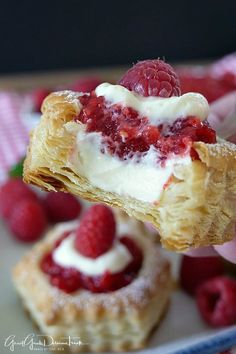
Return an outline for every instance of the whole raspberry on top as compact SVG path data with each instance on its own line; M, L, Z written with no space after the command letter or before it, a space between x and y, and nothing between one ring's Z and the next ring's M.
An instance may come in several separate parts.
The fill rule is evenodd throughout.
M135 92L142 96L157 96L165 98L173 96L178 96L181 94L180 83L178 78L174 70L170 65L159 59L140 61L125 73L118 83L123 86L130 90Z
M79 226L76 232L75 244L75 248L83 255L87 257L94 258L98 257L110 249L114 240L116 228L114 216L110 208L109 208L104 205L98 204L91 207L87 210L82 218Z

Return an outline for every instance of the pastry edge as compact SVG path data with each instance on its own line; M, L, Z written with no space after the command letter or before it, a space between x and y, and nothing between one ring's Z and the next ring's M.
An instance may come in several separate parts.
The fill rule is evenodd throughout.
M193 161L190 167L186 168L184 173L192 178L193 189L188 191L189 195L184 195L183 191L189 189L188 181L172 181L169 187L164 190L162 197L157 206L113 193L104 191L90 184L87 179L79 175L79 172L65 166L68 157L73 147L73 138L64 127L78 112L78 101L75 93L67 92L50 94L42 106L43 116L39 126L32 135L24 168L24 180L28 183L33 183L48 191L63 191L72 193L91 201L101 201L124 210L131 216L143 221L149 221L160 231L162 244L168 249L176 251L185 251L191 248L220 244L229 241L233 238L233 225L236 219L236 213L233 206L233 202L236 197L236 188L234 184L236 177L236 148L234 144L221 140L216 144L205 144L201 142L195 143L194 146L200 157L200 161ZM179 217L178 223L173 227L175 208L180 210L185 217ZM48 154L40 150L34 140L42 140ZM193 206L190 199L195 194ZM178 197L181 182L182 190ZM181 197L185 205L181 206ZM196 192L200 194L196 199Z
M52 290L47 278L39 269L38 262L42 255L50 249L57 238L53 230L48 233L44 240L40 242L24 257L18 263L13 270L13 280L17 291L26 309L43 334L52 336L55 341L64 336L81 336L81 341L89 344L69 348L71 352L90 351L99 352L107 350L119 351L139 349L144 347L152 329L158 325L167 307L172 287L169 262L163 258L150 238L144 242L138 237L144 248L145 262L144 267L151 267L152 277L148 285L143 291L144 300L139 303L124 292L122 299L122 291L127 289L123 288L116 292L114 306L110 308L105 305L109 294L93 294L87 307L82 303L77 303L71 299L74 295L68 295L56 289ZM101 333L109 341L105 343L100 340ZM140 232L143 233L143 226L139 222ZM124 335L127 331L127 340L124 340ZM106 297L102 302L100 295ZM144 269L138 277L143 276ZM81 291L86 295L87 291ZM130 334L128 328L132 329ZM113 297L114 293L109 295Z

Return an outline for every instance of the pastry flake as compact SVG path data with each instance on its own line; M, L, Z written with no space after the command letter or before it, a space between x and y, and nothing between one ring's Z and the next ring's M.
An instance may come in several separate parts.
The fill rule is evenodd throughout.
M70 351L81 352L90 351L95 352L132 350L141 348L145 345L151 331L159 322L167 306L171 288L170 264L159 251L158 246L148 236L142 224L134 220L129 221L126 216L119 216L119 220L122 220L121 231L127 230L133 230L134 238L143 252L143 264L136 278L130 284L115 291L104 293L94 293L82 289L68 294L54 286L50 284L48 276L41 270L40 265L43 256L50 251L65 230L73 230L76 225L76 222L60 224L49 231L44 240L35 245L31 251L18 262L13 271L13 278L16 289L30 315L43 334L50 336L56 341L63 337L80 337L82 344L67 347ZM143 233L147 237L143 240Z
M80 139L85 130L85 124L75 119L81 111L80 94L68 91L50 94L43 103L41 121L32 133L24 168L24 180L49 191L63 191L78 195L85 199L92 201L101 201L124 210L131 216L143 221L150 221L159 231L162 243L168 250L183 251L193 247L206 246L214 244L221 244L232 239L235 216L234 200L236 195L235 185L236 169L236 152L235 145L220 139L215 143L193 142L192 148L198 156L197 160L188 158L186 163L174 166L174 172L169 175L157 200L147 201L123 193L106 190L97 186L88 177L84 176L83 162L87 165L93 167L96 160L100 165L98 150L90 153L90 158L84 159L84 141ZM109 181L111 174L109 169L103 173L101 181ZM120 185L115 179L112 186ZM89 146L95 146L93 140ZM140 187L145 183L145 172L144 180ZM133 178L139 177L134 173ZM135 192L139 187L138 183ZM152 197L152 193L148 194Z

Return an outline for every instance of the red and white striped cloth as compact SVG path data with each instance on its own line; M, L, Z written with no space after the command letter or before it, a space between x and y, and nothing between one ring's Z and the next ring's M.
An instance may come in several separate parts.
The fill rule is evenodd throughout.
M15 93L4 92L0 92L0 182L6 178L9 168L17 162L25 155L28 138L28 134L27 130L22 121L21 116L22 107L23 101L22 96Z

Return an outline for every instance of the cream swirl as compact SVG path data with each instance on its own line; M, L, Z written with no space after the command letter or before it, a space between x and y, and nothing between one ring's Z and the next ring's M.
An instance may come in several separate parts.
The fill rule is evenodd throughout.
M76 269L84 274L91 276L96 276L101 275L108 271L111 273L116 273L122 271L129 264L132 259L132 257L130 253L126 247L118 241L114 242L113 246L110 250L98 257L94 259L86 257L81 254L75 249L74 244L75 234L72 234L62 241L60 245L54 250L52 255L55 262L61 266L66 267L72 267Z
M206 119L209 113L209 106L205 97L198 93L187 93L178 97L176 96L167 98L155 97L144 97L132 92L120 85L114 85L107 83L103 83L98 86L95 91L97 96L104 96L105 100L113 104L119 104L123 106L130 107L137 111L140 115L149 119L150 124L155 125L166 123L172 124L177 118L185 118L189 116L196 116L202 121Z

